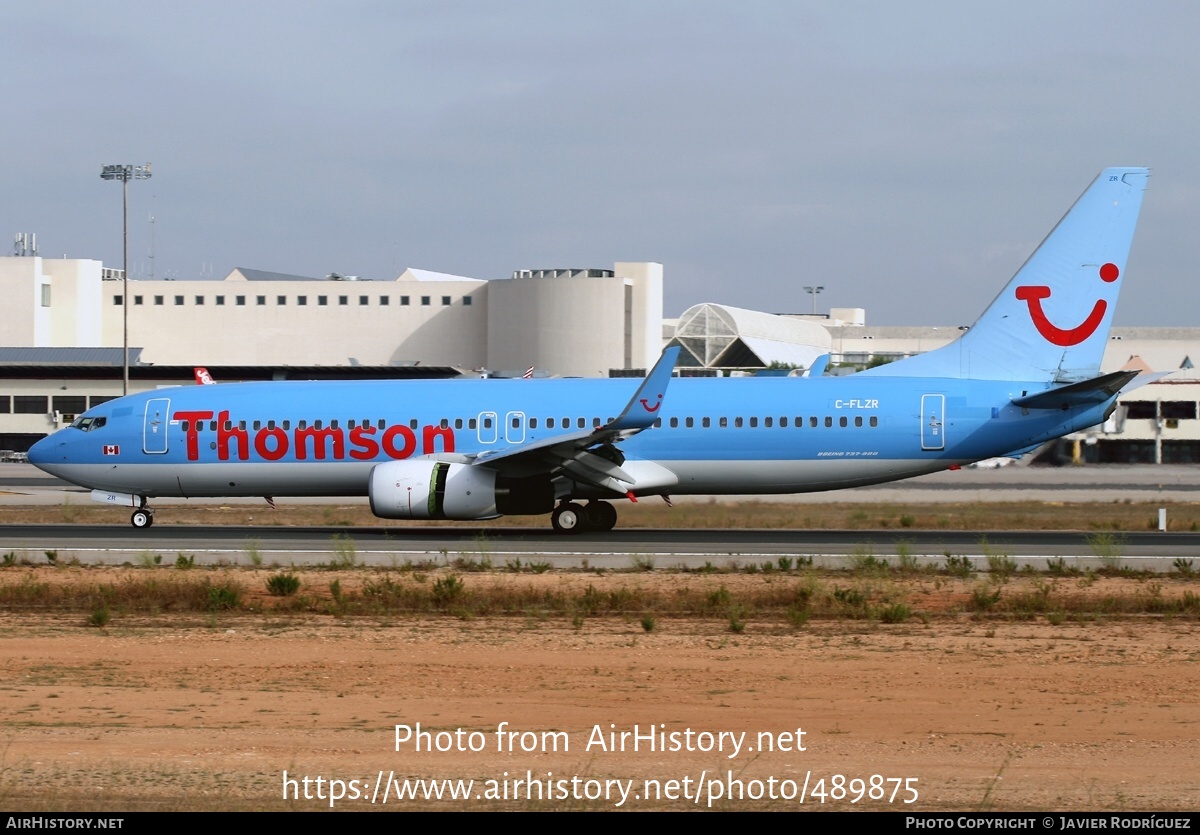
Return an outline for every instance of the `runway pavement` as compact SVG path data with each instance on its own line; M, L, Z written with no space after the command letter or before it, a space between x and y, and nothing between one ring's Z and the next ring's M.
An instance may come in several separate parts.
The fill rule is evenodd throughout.
M720 568L778 561L779 557L811 557L815 565L832 568L849 567L869 556L896 564L903 553L923 562L943 563L948 555L970 557L986 570L989 557L1009 557L1020 564L1044 568L1048 559L1063 558L1066 565L1083 568L1121 565L1169 572L1175 559L1200 555L1200 533L1129 533L1107 538L1073 532L955 532L933 531L630 530L562 537L538 528L473 529L457 527L299 528L207 527L158 527L138 532L124 525L35 525L0 527L0 550L28 563L45 563L50 550L59 562L79 561L84 564L141 564L156 555L169 566L179 554L194 555L198 564L316 565L350 561L364 565L385 567L412 564L490 563L499 569L510 561L544 561L553 566L622 569L652 563L655 567Z
M871 532L618 530L605 534L555 536L541 526L526 528L399 527L349 528L155 527L143 532L130 529L121 513L110 526L0 526L0 553L12 552L21 560L44 563L50 550L62 561L77 559L85 564L139 562L157 555L170 565L178 553L194 554L198 563L312 565L352 555L361 564L383 566L425 562L490 561L499 568L508 560L543 560L560 567L630 568L632 554L659 567L742 564L777 560L779 556L812 557L816 565L840 567L869 556L896 561L901 551L925 561L943 562L947 555L971 557L985 568L988 557L1004 556L1043 567L1047 559L1062 558L1082 567L1115 562L1167 571L1175 559L1200 558L1200 534L1139 532L1111 536L1065 532L1011 532L879 531ZM1012 467L993 470L973 469L939 473L888 485L828 493L754 498L802 503L842 502L1051 501L1200 501L1200 466L1116 466L1069 468ZM0 502L11 505L86 503L87 493L24 464L0 464ZM165 511L187 500L161 500L154 503ZM326 503L320 499L292 500L286 502ZM710 500L706 497L680 497L684 500Z

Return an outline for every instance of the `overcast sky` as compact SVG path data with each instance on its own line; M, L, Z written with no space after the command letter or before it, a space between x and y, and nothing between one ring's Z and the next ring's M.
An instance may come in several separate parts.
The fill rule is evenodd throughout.
M492 279L521 268L608 267L616 260L663 262L668 317L704 300L781 313L811 309L803 285L825 285L818 306L865 306L869 324L964 324L972 321L1100 170L1109 165L1149 165L1153 170L1116 323L1200 326L1193 274L1200 205L1200 4L1192 2L700 2L513 0L490 2L16 2L1 0L0 64L8 101L0 128L3 165L0 235L35 231L43 256L95 258L120 267L120 185L99 179L101 164L153 162L153 180L131 184L131 274L149 275L152 213L156 278L222 277L237 266L320 277L332 271L388 280L409 266Z

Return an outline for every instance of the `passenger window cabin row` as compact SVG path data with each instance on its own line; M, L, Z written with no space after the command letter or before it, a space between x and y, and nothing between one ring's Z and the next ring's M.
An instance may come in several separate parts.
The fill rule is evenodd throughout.
M803 428L806 422L809 428L835 427L835 418L831 416L790 417L786 416L716 417L687 417L669 417L667 424L672 428L713 428L715 423L716 428ZM588 418L550 417L543 420L546 429L583 429L588 427ZM256 420L249 423L243 419L237 423L237 428L254 430L282 428L286 431L292 429L292 420ZM878 426L878 417L857 415L852 418L844 415L836 418L836 426L844 428L852 425L856 428ZM443 419L439 421L440 428L447 428L476 430L480 424L480 418ZM347 429L376 425L379 430L387 428L388 422L383 419L359 421L352 419L344 423ZM338 429L341 425L337 418L327 423L321 420L311 421L312 429ZM614 420L610 417L603 423L599 417L592 417L591 428L598 428ZM539 417L526 418L526 425L531 430L539 428ZM522 416L510 416L512 428L521 428ZM481 422L484 429L493 428L493 417L484 417ZM300 429L311 428L308 420L300 420L295 425ZM217 431L217 421L212 420L207 423L209 431ZM411 429L419 429L419 420L413 419L408 422ZM234 427L233 421L226 421L224 428L228 431ZM655 423L656 428L664 426L663 418L658 418ZM197 430L204 430L204 420L196 425ZM182 421L183 429L188 431L189 421Z

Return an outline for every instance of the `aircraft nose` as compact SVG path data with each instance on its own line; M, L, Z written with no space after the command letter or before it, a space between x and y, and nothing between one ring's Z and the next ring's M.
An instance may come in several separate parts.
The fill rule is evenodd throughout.
M65 429L51 434L32 445L27 453L28 461L47 474L71 483L78 484L77 475L79 468L77 457L81 451L75 437L77 430Z
M55 459L55 450L63 445L62 439L56 437L57 433L53 433L34 443L27 452L28 461L38 467L52 463Z

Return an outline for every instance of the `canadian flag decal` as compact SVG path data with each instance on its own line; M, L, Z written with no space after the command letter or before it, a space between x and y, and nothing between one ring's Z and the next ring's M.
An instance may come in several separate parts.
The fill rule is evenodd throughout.
M102 453L105 455L119 455L119 445L104 445L102 448Z

